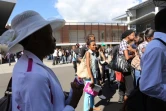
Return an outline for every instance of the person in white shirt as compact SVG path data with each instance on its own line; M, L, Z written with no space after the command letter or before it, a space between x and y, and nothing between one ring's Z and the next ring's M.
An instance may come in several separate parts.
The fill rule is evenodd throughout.
M58 52L60 53L58 53L59 57L59 63L62 63L62 50L60 48Z
M148 29L146 30L144 36L145 34L145 41L142 43L138 45L138 49L140 57L142 57L142 56L144 52L146 47L151 40L153 40L154 36L153 38L154 34L155 31L152 29Z
M24 49L24 53L18 61L14 67L12 77L12 111L74 111L82 95L83 91L83 85L79 85L74 82L71 83L72 90L70 94L69 98L65 97L63 90L58 79L52 70L43 64L43 58L48 55L53 53L55 48L55 44L56 40L52 35L52 30L56 30L64 26L65 22L64 20L60 19L49 21L47 21L43 18L37 12L33 11L26 11L14 17L11 23L12 30L16 33L13 35L8 35L9 38L1 37L0 39L0 43L8 43L9 51L11 52L18 51L22 45ZM5 41L10 39L12 41Z
M58 63L58 49L57 47L54 51L53 56L53 64L51 65L55 65L55 60L57 65Z

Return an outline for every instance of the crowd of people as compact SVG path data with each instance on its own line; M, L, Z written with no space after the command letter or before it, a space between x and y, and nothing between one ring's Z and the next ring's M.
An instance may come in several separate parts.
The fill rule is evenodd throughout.
M121 111L137 111L129 109L131 99L136 88L139 88L140 93L146 95L146 99L144 99L144 104L145 110L141 111L161 111L166 108L166 77L165 73L166 65L166 59L165 55L166 51L166 20L166 9L162 9L155 17L155 29L147 29L143 32L136 33L134 30L125 30L122 35L120 44L113 47L109 45L107 47L104 43L100 45L96 45L95 36L91 34L87 36L85 45L81 48L79 44L74 45L71 51L56 48L56 41L52 34L52 30L57 30L65 25L65 20L57 20L47 21L42 18L39 13L32 11L26 11L14 17L11 24L12 30L16 32L16 35L12 35L7 37L16 38L12 41L7 42L9 45L9 51L13 52L17 50L18 44L22 45L24 49L22 55L19 59L14 67L12 77L12 111L74 111L78 104L83 93L84 87L88 84L90 84L89 88L93 89L97 83L97 85L103 87L107 80L109 84L118 84L119 94L119 99L118 103L123 104ZM71 57L70 63L72 61L76 79L70 84L71 88L70 93L64 93L60 83L55 73L49 68L43 64L43 59L47 56L53 54L53 65L60 63L67 63L69 56ZM95 107L94 99L96 96L85 91L83 106L83 111L97 111L101 110L100 107ZM78 67L85 61L86 74L86 78L80 78L78 71ZM106 99L100 90L97 95L102 99ZM142 104L137 102L133 107ZM3 37L0 38L0 42L4 42ZM117 67L113 66L113 65L121 64ZM116 60L120 59L120 63ZM25 23L30 25L25 26ZM82 84L81 81L85 81ZM110 63L117 62L114 64Z
M71 51L67 49L63 49L59 48L61 49L56 48L54 51L55 52L51 55L52 61L53 59L53 64L51 65L64 64L71 63Z
M123 103L123 107L122 110L125 111L129 103L130 99L127 99L132 96L133 92L137 87L146 96L145 105L147 111L156 111L162 108L165 108L166 103L165 96L165 89L164 85L165 85L164 73L165 59L164 60L165 54L165 48L164 27L166 25L163 16L165 17L164 13L166 13L166 9L164 9L158 13L155 18L155 29L149 28L142 32L136 32L132 30L127 30L122 34L121 39L122 39L119 45L115 46L112 48L105 49L105 45L96 45L95 37L92 33L87 37L87 41L85 46L81 49L80 53L77 53L76 49L80 48L76 45L74 48L73 57L73 66L77 75L77 65L79 65L82 59L86 58L86 65L88 71L89 79L84 78L85 86L88 82L91 83L91 88L93 88L94 84L102 85L105 84L106 77L110 84L112 80L118 82L119 95L119 99L118 103ZM110 72L109 68L109 64L117 57L121 58L128 62L129 67L130 65L130 70L126 71L115 70L112 68ZM100 108L94 106L94 96L90 94L85 92L84 99L84 111L93 110L100 110ZM117 81L113 79L110 79L111 77L115 78L120 77L122 78ZM152 51L155 50L156 52ZM153 77L151 75L152 73ZM122 64L124 63L119 63Z
M23 51L21 51L14 53L8 53L10 52L6 53L2 51L1 53L0 51L0 64L8 63L9 65L10 66L12 62L18 62L16 61L20 58L23 53Z

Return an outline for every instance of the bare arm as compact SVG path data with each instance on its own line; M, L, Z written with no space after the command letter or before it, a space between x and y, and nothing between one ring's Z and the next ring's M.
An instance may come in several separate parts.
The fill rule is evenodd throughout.
M90 77L92 82L94 82L93 76L91 71L90 64L90 54L87 50L86 55L86 63L89 76Z
M127 47L128 50L135 53L136 51L136 49L133 49L129 44Z
M103 53L104 52L99 52L100 55L103 59L103 61L106 61L106 59Z
M129 59L134 57L134 55L130 55L128 54L128 50L124 50L123 53L124 51L124 55L126 60L130 60Z

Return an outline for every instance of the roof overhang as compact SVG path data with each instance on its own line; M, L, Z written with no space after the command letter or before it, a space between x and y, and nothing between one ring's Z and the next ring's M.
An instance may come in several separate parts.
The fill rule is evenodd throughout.
M16 3L18 1L16 0L0 0L3 1L12 3Z
M141 3L130 8L127 10L136 10L141 8L150 4L153 4L153 0L149 0L145 1Z
M56 46L72 46L76 45L76 43L56 43ZM3 44L0 44L0 51L2 51L6 53L7 53L8 49L7 45ZM115 45L120 44L120 42L104 42L104 44L108 45L112 45L110 44ZM103 44L103 42L98 42L95 44L99 45ZM79 43L79 45L85 45L85 43Z
M0 3L0 18L1 16L0 21L0 29L4 29L9 18L13 10L16 3L16 0L1 0Z
M121 15L117 17L112 19L113 20L117 21L126 20L127 22L127 14L122 14L124 15Z
M143 23L146 21L153 19L155 16L155 12L151 12L151 13L145 15L134 20L126 24L131 25L131 24L135 25Z

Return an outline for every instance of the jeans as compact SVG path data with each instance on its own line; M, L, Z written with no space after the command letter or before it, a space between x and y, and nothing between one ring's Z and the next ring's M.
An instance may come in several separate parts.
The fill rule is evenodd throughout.
M89 109L94 107L94 96L91 95L87 93L85 93L84 98L84 103L83 107L84 105L84 110L82 111L89 111ZM89 80L85 80L85 84L92 81ZM95 84L96 83L96 79L94 79Z
M59 63L62 63L63 61L63 57L61 56L59 56Z
M63 63L64 63L68 62L66 60L66 56L62 56L63 58Z
M137 82L140 77L141 73L140 71L135 69L135 79L136 85L137 87Z

